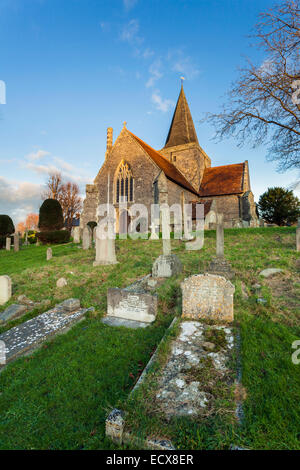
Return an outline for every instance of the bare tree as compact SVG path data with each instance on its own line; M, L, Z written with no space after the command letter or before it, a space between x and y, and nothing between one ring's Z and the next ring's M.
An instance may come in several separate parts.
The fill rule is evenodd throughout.
M258 66L248 60L246 66L240 70L240 75L228 93L228 100L221 113L208 115L208 119L215 126L216 132L215 137L219 139L231 136L236 137L239 145L249 142L256 146L264 142L269 145L267 159L278 162L278 169L284 171L288 169L300 167L300 0L286 0L260 15L260 19L254 30L254 36L256 40L256 46L264 51L266 55L263 63Z
M82 200L80 194L79 188L77 184L69 182L65 183L67 184L63 184L59 200L61 204L63 212L65 223L67 228L71 231L72 226L72 222L75 215L81 210L82 206Z
M47 198L55 199L59 201L61 205L63 213L64 221L68 229L71 230L73 218L79 213L82 207L82 199L80 196L80 191L78 186L76 183L68 182L64 183L61 175L59 172L50 174L46 184L46 191L42 195L42 199L49 199Z
M59 200L60 195L62 190L62 185L63 185L62 181L62 177L60 173L56 172L57 173L50 173L48 179L46 183L46 191L42 194L42 198L43 200L48 199L55 199Z

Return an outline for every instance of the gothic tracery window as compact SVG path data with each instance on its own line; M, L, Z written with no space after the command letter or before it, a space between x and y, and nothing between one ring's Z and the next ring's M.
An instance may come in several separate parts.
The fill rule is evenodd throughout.
M133 202L134 181L132 173L130 167L127 163L123 161L120 165L117 171L116 178L115 187L116 203L123 202Z

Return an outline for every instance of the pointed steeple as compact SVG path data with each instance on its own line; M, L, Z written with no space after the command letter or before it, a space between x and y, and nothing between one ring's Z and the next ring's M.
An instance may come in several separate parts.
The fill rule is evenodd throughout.
M164 148L176 146L194 142L198 144L198 140L193 121L189 107L187 102L182 83L180 92L176 106L173 116L171 124Z

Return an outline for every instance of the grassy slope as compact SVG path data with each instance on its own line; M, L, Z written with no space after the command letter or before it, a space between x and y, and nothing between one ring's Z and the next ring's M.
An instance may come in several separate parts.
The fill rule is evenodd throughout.
M17 296L24 293L34 301L50 299L52 305L68 297L80 297L83 307L95 306L97 313L76 326L65 335L58 337L31 356L23 358L8 366L0 376L0 448L23 449L37 448L54 449L109 448L111 444L104 439L104 424L106 413L111 407L125 399L144 365L163 335L175 312L180 280L168 280L160 292L160 316L155 325L143 330L115 329L102 325L99 319L106 311L106 288L113 286L124 286L150 271L153 260L160 252L160 242L136 241L117 241L119 265L107 267L92 268L93 252L79 250L75 245L55 246L53 259L46 263L46 247L27 247L18 253L0 251L0 274L9 274L13 280L14 291L11 303L16 302ZM295 230L287 228L226 230L226 255L237 273L235 303L236 318L241 327L242 343L243 382L247 393L244 424L240 430L229 429L215 419L200 426L178 423L178 446L189 448L226 448L233 439L232 434L237 431L234 441L253 448L300 448L298 432L300 381L299 367L291 363L291 342L300 336L299 309L299 274L296 267ZM214 252L214 232L207 232L204 249L200 252L185 252L182 242L173 241L174 253L178 254L184 265L183 277L204 269ZM241 280L249 287L258 279L258 270L271 266L284 268L286 273L271 282L262 280L264 297L269 300L266 306L256 305L254 293L249 290L250 297L246 300L241 297ZM56 280L62 276L67 278L68 286L63 290L56 289ZM24 317L27 319L41 312L37 309ZM17 324L19 320L0 330L1 331Z

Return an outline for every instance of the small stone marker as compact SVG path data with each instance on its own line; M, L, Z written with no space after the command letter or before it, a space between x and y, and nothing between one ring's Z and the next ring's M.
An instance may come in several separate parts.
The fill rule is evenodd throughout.
M58 288L62 288L64 287L68 285L66 284L68 284L66 279L62 277L63 278L58 279L57 283L56 284Z
M9 251L10 251L11 247L11 239L12 238L8 237L6 239L6 250Z
M259 275L266 278L270 277L278 273L284 272L282 271L284 270L277 268L267 268L260 272Z
M63 309L68 312L72 312L76 310L80 309L80 299L72 298L71 298L64 301L60 304Z
M25 313L27 312L27 306L23 305L14 304L12 305L11 305L2 312L0 314L0 324L14 319L21 316Z
M14 235L14 251L17 252L19 251L19 235L20 234L16 233Z
M106 436L110 438L113 442L121 444L123 439L123 433L125 425L124 414L121 410L115 409L114 408L107 418L105 423L106 427Z
M207 319L215 321L232 322L234 318L233 311L233 296L235 288L231 283L223 277L209 274L198 274L185 279L181 284L183 298L182 299L182 315L184 318L197 319Z
M47 249L47 253L46 255L47 261L51 260L53 255L52 250L53 249L49 248Z
M80 227L74 227L73 234L73 242L76 243L80 243Z
M10 300L12 293L12 284L11 279L9 276L5 275L1 276L0 277L0 305L3 305Z
M86 226L83 231L83 235L82 248L85 250L87 250L91 248L92 242L92 231L90 227L88 226Z

